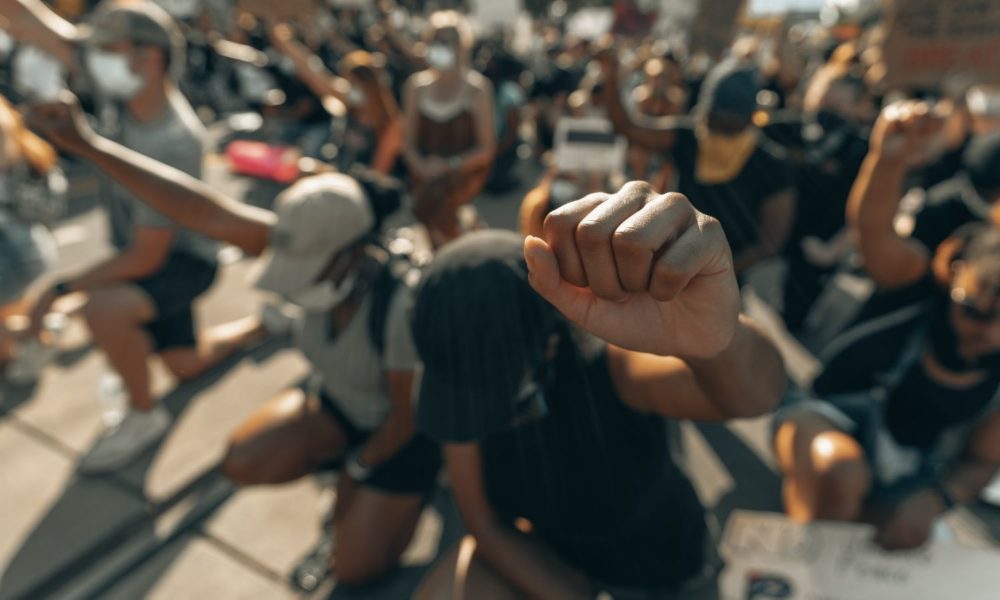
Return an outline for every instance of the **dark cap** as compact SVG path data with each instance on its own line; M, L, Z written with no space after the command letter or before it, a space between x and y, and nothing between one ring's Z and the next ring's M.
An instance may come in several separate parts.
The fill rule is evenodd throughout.
M485 231L467 235L444 248L425 271L417 295L413 321L414 339L424 366L417 417L421 431L438 441L461 442L480 440L509 427L515 415L515 402L525 378L543 359L546 344L558 321L557 312L530 287L523 251L523 238L511 232Z
M703 114L724 115L730 116L750 122L757 107L757 98L760 88L756 71L739 61L730 59L722 62L711 70L707 76L699 96L698 108Z
M166 11L150 0L130 2L105 2L97 9L89 20L90 34L86 39L88 45L94 47L104 46L121 42L129 42L136 45L158 47L171 53L171 63L175 65L182 62L186 44L183 35L175 21Z
M963 156L963 166L971 182L979 193L994 196L1000 193L1000 132L997 132L974 138L970 143ZM987 201L994 198L986 198Z

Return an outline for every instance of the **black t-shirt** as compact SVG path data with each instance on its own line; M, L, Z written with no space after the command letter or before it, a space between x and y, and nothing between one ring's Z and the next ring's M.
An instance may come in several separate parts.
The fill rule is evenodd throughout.
M976 211L977 198L972 197L972 192L968 190L966 184L958 180L952 180L929 190L926 194L923 205L914 215L914 227L911 238L921 242L932 253L959 229L967 224L984 220Z
M800 116L786 117L780 115L763 130L766 136L784 148L793 165L795 187L798 193L798 200L795 224L791 240L799 240L808 235L828 240L842 230L845 225L846 206L849 195L868 151L868 143L860 130L846 123L827 124L805 122Z
M915 304L871 318L852 330L860 334L854 341L828 358L823 372L812 387L819 397L835 400L837 395L864 391L883 386L919 332L923 332L923 341L940 363L944 354L955 354L954 335L941 332L949 328L947 296L940 290L932 290L922 298L923 304ZM984 365L969 368L957 367L958 372L986 369L989 375L979 384L967 389L956 389L938 383L928 373L920 359L908 366L901 378L887 390L884 408L884 424L898 443L922 449L932 449L947 431L970 423L981 417L992 402L1000 385L1000 364L995 356L988 358Z
M703 510L691 484L670 458L664 419L656 416L639 414L623 404L612 383L604 347L581 359L578 342L564 340L546 378L545 393L548 414L536 421L525 423L480 441L485 483L491 504L505 522L512 524L520 516L532 522L535 533L565 560L605 583L626 586L665 586L677 584L695 575L701 567L705 530ZM428 406L420 415L439 415L442 411ZM421 398L421 403L434 403L436 398Z
M793 187L793 174L782 150L763 136L741 172L731 182L723 184L704 184L696 180L698 141L692 128L678 129L672 155L678 171L678 191L685 195L699 211L714 217L721 222L734 255L759 241L760 219L760 210L766 200Z

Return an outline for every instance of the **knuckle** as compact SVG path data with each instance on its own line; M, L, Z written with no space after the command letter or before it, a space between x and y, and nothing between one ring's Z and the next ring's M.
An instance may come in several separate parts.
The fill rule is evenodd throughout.
M575 229L577 224L573 215L566 212L556 211L548 214L544 220L543 229L546 235L564 235L569 233Z
M651 184L646 181L635 180L629 182L624 185L619 193L628 196L643 196L658 195Z
M607 245L610 240L610 236L606 229L600 222L593 220L583 220L576 229L575 238L580 247L590 249Z
M616 254L624 255L630 257L638 257L650 254L651 250L647 246L643 239L641 230L631 228L622 228L615 231L612 236L612 244Z

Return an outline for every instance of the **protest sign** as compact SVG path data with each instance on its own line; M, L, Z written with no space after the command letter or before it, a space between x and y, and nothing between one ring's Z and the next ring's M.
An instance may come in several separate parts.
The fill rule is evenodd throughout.
M568 18L566 25L567 33L576 37L589 40L595 40L610 32L614 24L615 16L611 9L599 8L587 8L577 11Z
M317 7L317 0L239 0L238 4L240 9L256 15L272 17L280 20L285 19L299 19L316 13Z
M606 173L618 173L624 171L627 143L624 138L615 134L612 123L607 119L591 117L576 118L566 117L559 120L556 127L554 151L556 168L560 171L588 171Z
M473 19L480 25L484 27L511 27L515 24L522 9L522 0L473 0L471 4Z
M959 76L981 83L1000 83L1000 0L896 0L890 7L888 15L888 35L883 48L885 75L882 83L887 87L925 87L936 88L949 79Z
M689 43L693 52L706 52L712 56L721 56L729 46L735 35L744 0L701 0L699 7L691 27Z
M869 525L825 522L806 525L793 522L783 515L737 511L730 519L720 545L720 554L728 563L719 580L720 599L725 600L804 599L815 600L883 600L887 598L905 598L909 600L940 600L944 598L960 598L964 600L990 600L996 598L1000 585L1000 552L992 549L967 548L952 541L937 540L918 550L887 553L873 544L874 529Z
M177 19L186 19L196 17L201 9L201 4L200 0L156 0L156 4L162 7L168 14Z

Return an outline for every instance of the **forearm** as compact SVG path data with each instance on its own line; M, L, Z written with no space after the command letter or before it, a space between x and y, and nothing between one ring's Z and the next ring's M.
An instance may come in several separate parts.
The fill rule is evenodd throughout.
M906 174L906 168L902 162L885 160L875 155L869 155L863 163L849 198L847 220L851 233L855 238L863 255L869 255L872 245L887 237L898 237L894 227L894 222L903 192L903 184Z
M133 281L152 275L160 266L156 264L142 260L136 255L127 250L77 276L66 281L69 292L86 292L101 287Z
M480 533L472 533L477 543L477 550L497 571L514 584L525 597L535 600L547 600L553 598L572 600L592 599L589 582L586 575L569 566L538 542L511 528L497 524Z
M234 244L248 254L255 255L261 253L266 245L273 214L268 211L245 205L216 191L212 187L185 173L103 138L97 138L82 155L146 204L178 225L209 237ZM250 235L233 235L226 223L234 219L241 219L254 224Z
M730 418L749 418L759 416L773 409L778 403L786 388L787 379L782 358L771 340L748 317L741 315L732 341L727 349L711 359L684 359L705 395L719 410Z
M635 116L629 114L621 100L619 78L616 69L605 70L605 82L603 96L608 115L616 132L626 138L632 144L654 152L664 152L670 150L674 144L677 121L674 117L647 118L638 123Z
M39 0L0 0L0 23L5 19L9 22L5 28L14 38L49 52L69 68L73 67L74 49L73 45L79 36L79 30L73 24L59 16Z

